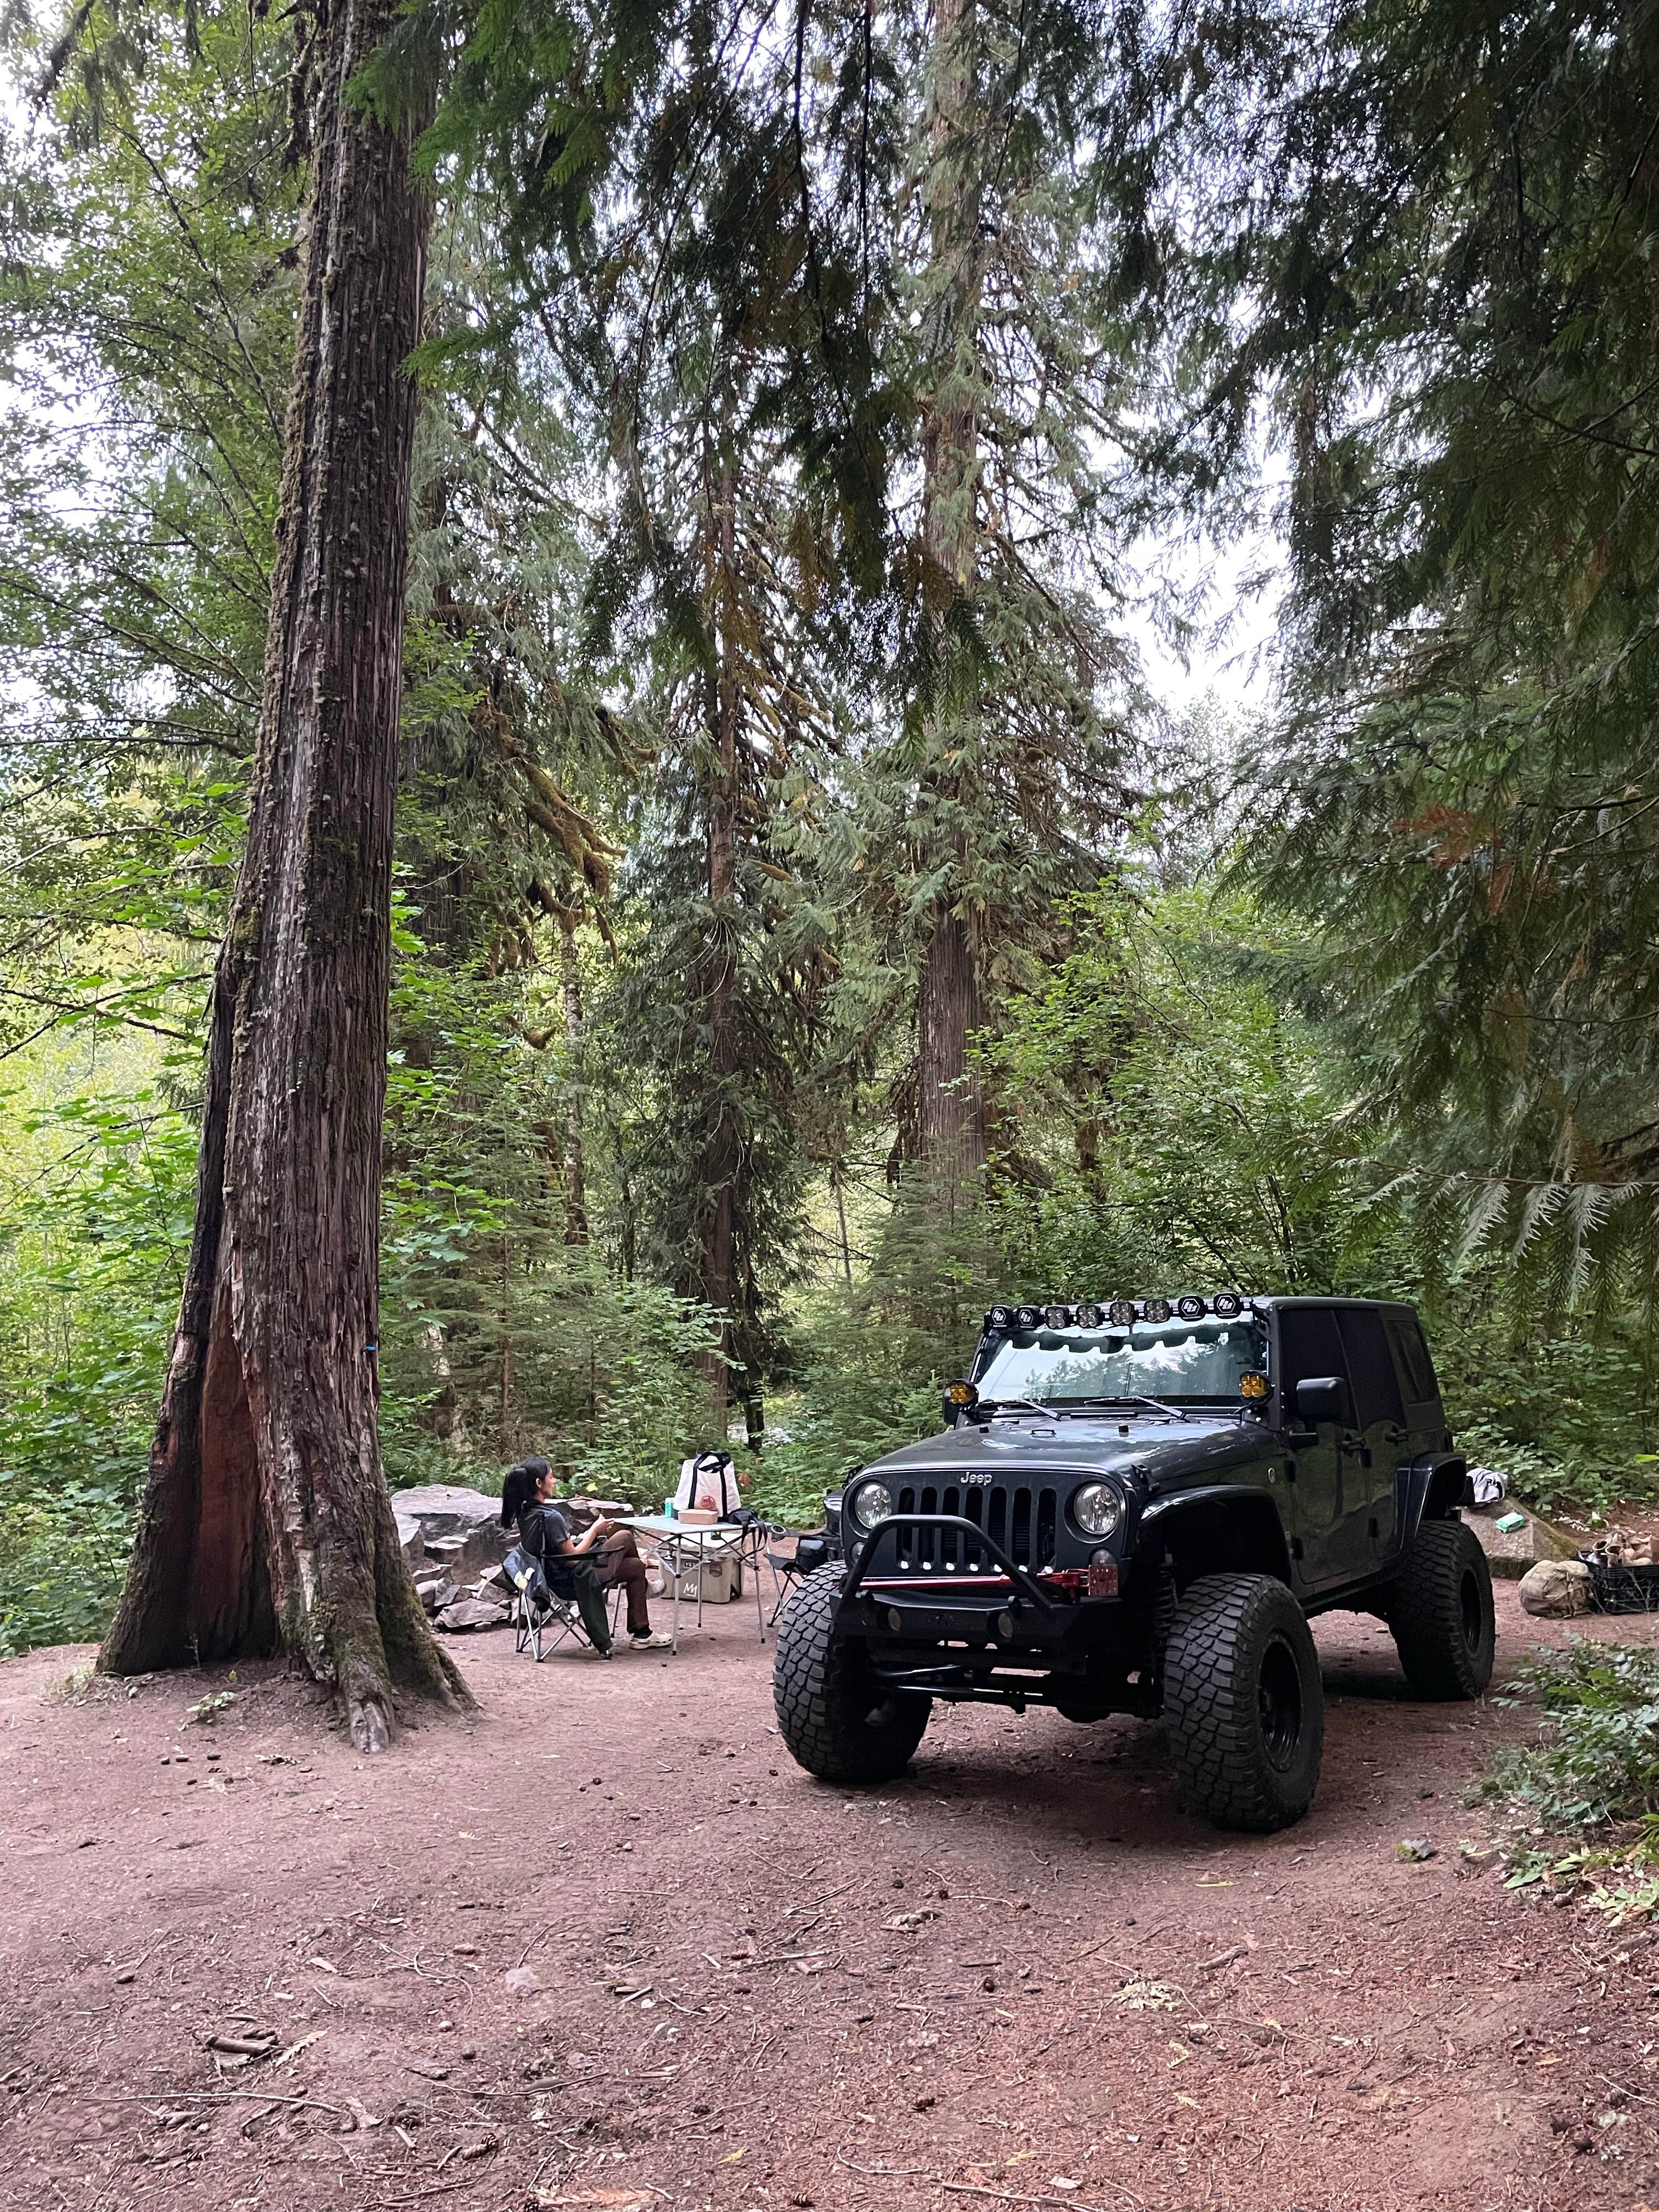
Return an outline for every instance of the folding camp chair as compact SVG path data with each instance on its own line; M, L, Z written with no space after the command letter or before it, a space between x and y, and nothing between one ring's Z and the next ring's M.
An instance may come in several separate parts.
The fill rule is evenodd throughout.
M793 1590L812 1569L799 1558L799 1545L805 1539L798 1539L796 1553L786 1554L768 1550L764 1556L774 1574L777 1594L775 1603L767 1623L769 1628L774 1626ZM787 1531L773 1526L767 1533L775 1535L786 1534ZM810 1532L821 1538L824 1531Z
M551 1591L537 1561L515 1547L502 1568L513 1587L512 1620L515 1654L531 1653L538 1664L569 1640L580 1647L591 1648L592 1643L574 1595L566 1599ZM618 1585L607 1593L613 1644L623 1591Z

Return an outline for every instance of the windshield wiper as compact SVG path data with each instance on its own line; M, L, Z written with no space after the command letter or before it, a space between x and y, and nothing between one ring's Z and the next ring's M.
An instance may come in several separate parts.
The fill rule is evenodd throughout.
M1086 1405L1132 1406L1137 1405L1148 1407L1175 1419L1183 1421L1188 1418L1188 1413L1182 1409L1152 1397L1138 1394L1127 1394L1092 1397L1072 1402Z
M979 1409L994 1414L1006 1410L1024 1408L1039 1413L1046 1418L1054 1416L1066 1417L1064 1408L1021 1397L998 1397L981 1401Z

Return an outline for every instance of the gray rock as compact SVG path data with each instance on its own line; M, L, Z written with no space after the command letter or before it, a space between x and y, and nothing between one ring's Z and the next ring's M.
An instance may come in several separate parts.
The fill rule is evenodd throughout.
M506 1626L509 1618L509 1608L505 1602L471 1596L456 1598L436 1615L435 1625L439 1629L451 1632L489 1629Z
M599 1518L618 1519L633 1514L637 1509L623 1501L600 1498L586 1494L577 1494L557 1500L558 1510L575 1533L581 1534Z
M1487 1509L1464 1509L1462 1517L1475 1534L1486 1555L1491 1573L1499 1578L1522 1579L1531 1565L1540 1561L1572 1559L1577 1548L1570 1536L1528 1510L1526 1514L1526 1524L1519 1530L1505 1533L1497 1530L1496 1521L1520 1510L1506 1499Z
M422 1547L422 1556L441 1565L459 1583L465 1583L491 1569L503 1556L513 1537L501 1524L499 1498L465 1486L435 1484L416 1486L392 1493L392 1503L407 1556L410 1539L417 1538Z
M434 1613L441 1611L455 1601L462 1595L457 1585L447 1577L441 1575L416 1580L416 1591L427 1612Z
M1578 1559L1551 1560L1532 1565L1521 1578L1518 1593L1523 1609L1536 1618L1567 1618L1589 1611L1592 1605L1592 1580L1589 1567Z
M436 1484L411 1486L392 1493L392 1508L398 1517L417 1520L428 1537L465 1536L481 1521L499 1516L499 1500L475 1488L459 1485Z

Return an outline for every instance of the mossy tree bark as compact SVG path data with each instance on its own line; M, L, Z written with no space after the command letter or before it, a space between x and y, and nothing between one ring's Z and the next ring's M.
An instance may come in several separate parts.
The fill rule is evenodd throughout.
M349 100L346 88L395 21L388 0L324 0L316 25L311 225L286 447L248 838L214 984L195 1235L132 1561L100 1665L115 1674L284 1649L338 1694L355 1743L375 1750L389 1741L401 1692L464 1703L459 1674L429 1632L398 1541L377 1436L378 1241L389 971L389 916L410 461L417 392L407 362L418 335L428 210L409 168L410 128L386 128Z

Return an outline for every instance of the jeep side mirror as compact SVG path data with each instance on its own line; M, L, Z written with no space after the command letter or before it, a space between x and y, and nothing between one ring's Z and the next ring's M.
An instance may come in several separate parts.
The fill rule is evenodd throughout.
M1352 1418L1351 1395L1346 1379L1336 1376L1305 1377L1295 1385L1295 1401L1297 1416L1310 1428L1329 1422L1341 1428L1352 1427Z

